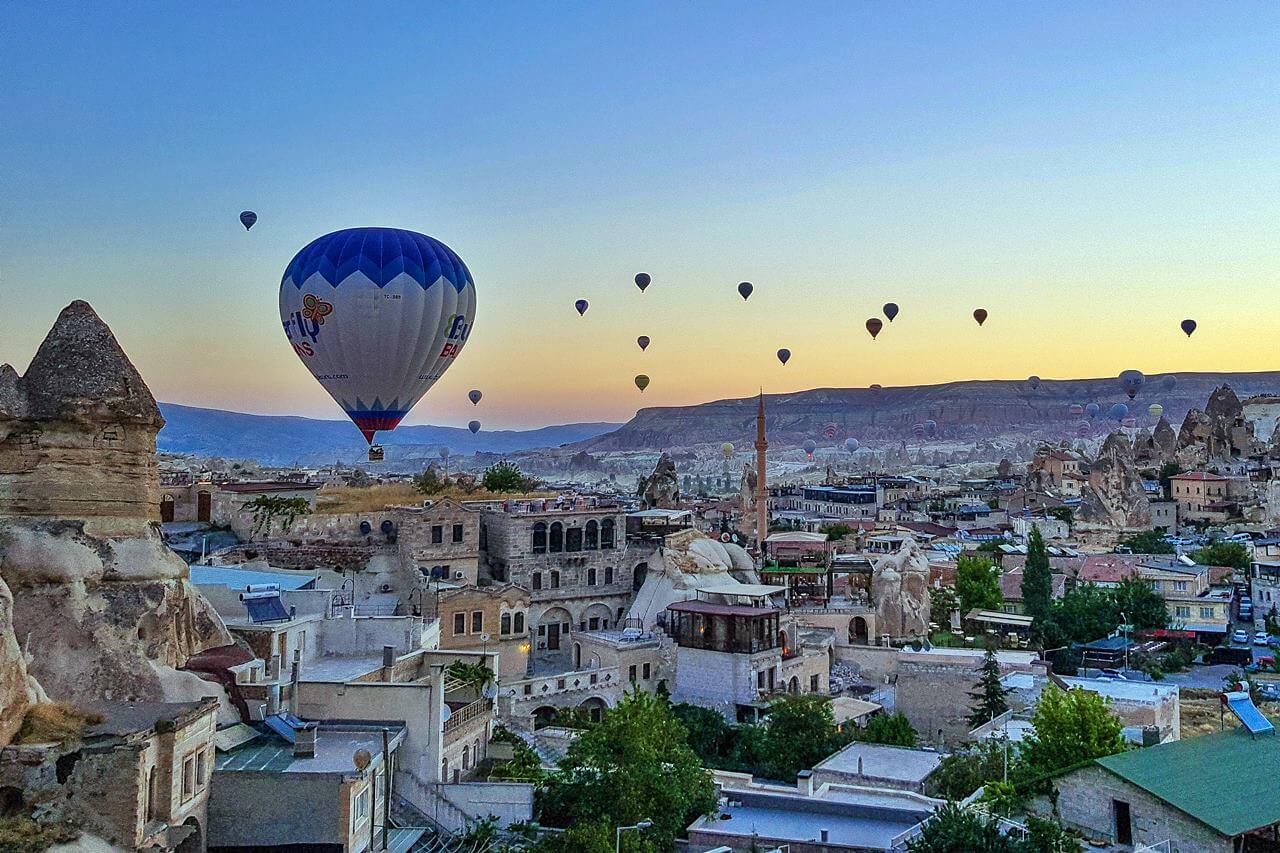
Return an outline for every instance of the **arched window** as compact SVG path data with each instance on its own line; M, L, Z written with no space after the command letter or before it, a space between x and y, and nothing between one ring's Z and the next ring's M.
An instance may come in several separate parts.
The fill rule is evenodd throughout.
M500 631L502 635L508 635L511 633L512 619L510 612L505 612L501 614L500 623Z
M449 764L447 758L443 758L441 764L441 781L447 783L449 780Z
M614 548L614 522L612 518L603 520L601 524L601 541L600 545L601 549L610 549Z
M464 745L462 753L462 768L464 771L470 769L470 756L471 754L469 745Z
M560 585L560 575L559 571L553 570L550 573L550 585L552 589L557 589Z
M563 525L559 522L553 522L550 527L549 552L556 553L563 551Z
M595 519L587 522L585 529L585 540L584 544L586 550L596 550L599 546L599 526Z
M539 571L532 574L532 589L535 591L542 589L542 575Z
M525 617L523 612L516 612L514 620L514 634L521 635L525 633Z
M580 552L583 548L583 532L581 528L577 527L571 527L566 532L566 552Z
M545 553L547 549L547 528L546 524L542 522L534 523L532 534L532 549L533 553L538 554Z
M597 574L597 570L593 567L588 569L587 576L587 586L596 586Z

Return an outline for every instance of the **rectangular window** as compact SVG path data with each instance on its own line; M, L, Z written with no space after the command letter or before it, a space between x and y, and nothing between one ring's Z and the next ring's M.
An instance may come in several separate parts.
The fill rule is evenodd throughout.
M1175 615L1179 618L1190 618L1190 606L1177 606L1175 609Z
M542 576L540 572L535 572L532 576L532 589L536 591L542 589Z
M631 665L629 668L629 682L635 682L637 679L637 666Z
M463 524L454 524L452 527L452 541L455 543L461 543L463 540Z
M642 671L642 675L643 679L647 680L651 678L651 664L647 662L643 664Z
M1188 587L1188 582L1184 581L1178 581L1174 583L1175 591L1183 592L1187 591Z
M605 569L605 584L609 585L613 584L614 580L614 571L612 566L607 566Z
M442 544L443 538L443 527L440 525L433 525L431 528L431 544Z
M453 635L461 635L466 633L466 614L463 612L455 612L453 619Z
M594 631L599 629L599 617L591 617L589 620L589 629Z
M473 611L471 615L471 633L479 633L483 631L483 611Z
M819 674L812 674L810 677L810 692L814 693L818 692L819 688Z
M202 751L196 754L195 769L195 779L196 787L200 788L207 782L208 752Z
M1212 607L1200 607L1200 615L1202 619L1210 619L1214 618L1214 611Z
M196 783L196 757L192 755L185 758L183 763L182 782L182 800L185 801L194 796Z

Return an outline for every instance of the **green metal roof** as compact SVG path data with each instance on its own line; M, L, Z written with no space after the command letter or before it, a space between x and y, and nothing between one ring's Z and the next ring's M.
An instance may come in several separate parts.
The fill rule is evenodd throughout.
M1228 837L1280 822L1280 798L1276 793L1276 775L1280 762L1280 738L1273 734L1252 738L1244 728L1190 738L1096 759L1099 765Z

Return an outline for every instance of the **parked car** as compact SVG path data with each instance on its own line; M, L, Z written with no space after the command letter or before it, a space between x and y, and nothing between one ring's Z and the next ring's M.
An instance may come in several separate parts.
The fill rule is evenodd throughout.
M1231 636L1231 642L1235 643L1246 644L1249 642L1249 636L1246 630L1242 629L1236 629Z
M1260 630L1255 632L1253 640L1253 645L1268 646L1270 643L1270 635L1265 631Z

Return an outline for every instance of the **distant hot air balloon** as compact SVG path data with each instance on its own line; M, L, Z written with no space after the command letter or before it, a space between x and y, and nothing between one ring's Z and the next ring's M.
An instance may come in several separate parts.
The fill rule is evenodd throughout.
M1151 418L1159 420L1163 413L1164 409L1162 405L1155 402L1148 407L1148 413Z
M733 457L735 450L734 446L731 442L726 442L721 445L721 452L723 457L727 460Z
M1161 381L1161 388L1165 391L1170 391L1174 389L1178 383L1175 375L1170 374L1164 377Z
M450 451L448 447L442 447L439 452L439 455L442 460L447 460L450 456Z
M251 229L256 222L258 218L256 213L249 210L240 212L239 219L246 230L247 231Z
M879 384L873 384L869 386L870 390L875 391L873 392L878 392L882 391L882 386Z
M878 318L873 317L868 319L864 325L874 340L881 330L883 326L883 322Z
M584 315L590 305L586 299L580 299L576 301L574 306L580 316Z
M860 442L856 438L850 437L845 439L844 446L847 452L853 453L858 450L860 446Z
M648 376L643 374L635 375L634 382L637 388L643 393L650 383L650 380Z
M1085 410L1084 406L1077 404L1072 404L1069 408L1069 415L1073 417L1079 417L1084 414Z
M649 274L642 272L637 274L634 279L636 286L643 292L651 284L651 278Z
M803 448L808 458L812 460L817 447L816 442L810 439L805 442Z
M649 345L650 341L649 337L645 335L642 335L637 338L637 343L642 351L646 350Z
M1130 416L1123 419L1122 426L1129 429L1136 428L1137 424L1136 418Z
M1140 371L1130 369L1122 372L1119 376L1119 380L1122 388L1128 396L1130 400L1134 399L1145 383L1145 377Z
M785 366L791 357L791 353L789 349L783 348L777 351L776 355L779 361Z
M924 423L916 423L911 426L911 432L916 438L920 438L924 437L926 429Z
M983 325L988 316L987 309L979 308L973 311L973 317L980 327Z
M1192 319L1185 319L1180 323L1180 327L1186 336L1190 337L1195 331L1197 327L1197 322Z
M353 228L318 237L299 252L287 266L280 286L279 305L284 331L298 356L357 426L372 446L375 432L393 429L456 359L469 336L475 311L476 290L466 266L452 249L429 236L394 228Z
M1033 375L1028 378L1028 383L1033 391L1037 391L1041 384L1041 378L1035 375Z
M1092 433L1092 425L1087 421L1080 421L1076 426L1076 432L1079 437L1086 437Z
M1090 403L1085 406L1085 411L1091 419L1096 417L1101 412L1101 406L1097 403Z
M749 282L741 282L737 287L737 291L745 301L749 298L753 291L753 285Z
M1128 416L1128 406L1121 403L1116 403L1108 410L1108 417L1114 420L1121 421Z
M468 398L474 405L478 405L478 404L482 398L482 391L473 389L468 394Z
M924 422L924 426L927 434L931 436L936 434L938 427L936 420L929 419Z
M881 307L886 318L892 323L899 312L899 307L896 303L890 302Z
M481 427L481 423L477 420L473 420L468 423L468 428L472 434L477 434Z
M837 429L837 425L834 423L828 423L824 429L824 434L828 440L834 439Z

